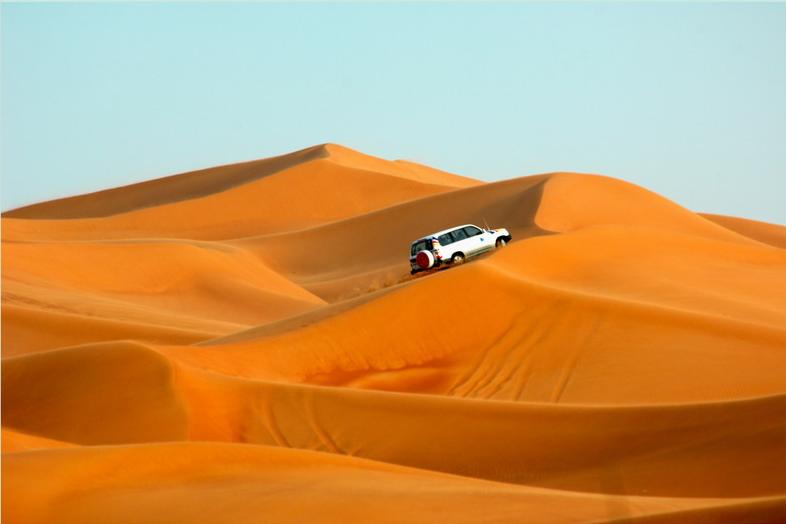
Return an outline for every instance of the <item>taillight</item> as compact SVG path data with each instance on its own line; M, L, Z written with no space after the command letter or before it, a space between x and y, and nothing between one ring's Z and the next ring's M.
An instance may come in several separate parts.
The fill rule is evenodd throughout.
M431 251L435 259L441 259L441 257L439 253L439 248L440 250L441 246L437 238L432 238L431 241Z

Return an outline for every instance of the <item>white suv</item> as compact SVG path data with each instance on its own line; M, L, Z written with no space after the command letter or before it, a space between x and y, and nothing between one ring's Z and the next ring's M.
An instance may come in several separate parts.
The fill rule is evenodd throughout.
M485 230L474 225L468 224L440 231L414 241L411 246L410 257L411 274L428 269L438 267L443 264L461 264L468 258L505 245L511 240L511 236L506 228Z

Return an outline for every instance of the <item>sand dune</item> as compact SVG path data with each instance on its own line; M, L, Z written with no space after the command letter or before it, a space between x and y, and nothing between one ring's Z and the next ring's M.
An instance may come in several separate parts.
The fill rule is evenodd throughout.
M653 522L786 522L786 283L786 227L737 218L695 213L643 188L603 176L559 172L485 184L407 161L387 161L329 143L278 157L208 169L13 210L3 215L3 514L11 522ZM408 275L408 242L429 232L466 222L508 227L515 241L508 248L459 267L417 277Z
M4 429L2 431L2 453L12 453L35 450L70 447L76 446L70 443L30 435L16 431Z
M2 372L9 385L3 395L3 421L12 429L35 435L81 444L139 442L183 439L187 437L187 414L175 388L173 371L164 358L133 342L95 343L75 350L64 349L5 359ZM38 384L34 389L19 387L30 382Z
M5 354L17 354L39 349L49 349L92 341L122 339L130 332L159 333L163 330L168 341L172 335L201 339L225 335L250 328L246 324L214 320L204 316L190 316L138 302L130 302L123 296L85 292L71 288L58 288L9 280L3 285L3 337ZM64 326L63 321L77 320L73 325ZM97 326L99 330L83 330L87 326ZM43 325L33 325L32 321L42 321ZM102 336L102 332L107 333L109 337Z
M473 180L429 168L388 161L361 154L340 146L324 145L276 158L203 170L96 193L38 204L4 213L4 236L8 239L34 239L156 238L223 239L306 228L360 214L401 202L480 183Z
M162 444L127 447L102 447L15 454L4 461L4 471L12 481L10 486L4 483L4 493L30 493L42 474L51 468L50 481L34 498L13 498L6 507L10 518L24 518L26 522L104 522L107 515L117 516L112 522L257 522L261 519L273 523L319 521L336 523L364 521L372 514L375 522L507 522L526 514L528 522L581 522L687 511L733 512L742 502L735 499L696 499L599 496L486 482L335 455L259 446L215 444ZM776 516L781 498L762 498L748 503L764 516ZM76 478L93 489L86 492L73 484ZM39 501L60 501L55 512L49 504L35 504ZM124 468L127 463L146 464L136 469ZM118 471L111 476L101 474L108 470ZM183 478L192 478L186 485L178 480Z
M659 402L712 400L736 394L750 396L773 394L786 388L786 363L782 351L786 343L786 314L781 305L786 292L786 251L746 244L738 245L660 232L612 228L530 239L486 260L444 272L398 289L344 312L296 329L260 337L252 330L226 344L215 344L203 349L172 348L165 351L188 364L238 376L381 389L535 401L596 402ZM428 304L436 296L446 305L425 314L413 304ZM582 248L604 244L604 252ZM396 336L402 326L407 326L407 337ZM725 275L739 273L738 279L728 282Z
M779 495L786 489L786 454L782 454L786 422L781 415L786 407L786 395L708 402L611 405L592 403L514 402L386 392L239 379L171 363L149 348L127 343L93 345L7 359L2 378L8 391L3 400L5 424L16 431L84 445L184 439L256 443L347 454L397 464L517 484L595 493L704 497L745 497ZM49 376L32 397L22 386ZM78 371L81 381L77 387L63 383Z
M215 331L211 332L176 328L163 325L154 325L130 321L121 321L78 314L65 313L41 308L10 305L4 305L2 317L4 328L2 335L3 353L5 357L29 353L66 346L74 346L92 342L132 339L150 343L187 345L214 338L223 331Z
M296 166L325 159L352 169L363 169L429 184L451 187L465 187L478 184L475 180L409 162L390 162L334 144L324 144L276 157L209 168L107 190L30 205L6 212L4 216L11 218L54 219L68 219L111 216L132 211L200 198L223 192L280 173ZM292 187L291 191L294 196L300 188Z
M406 268L405 249L414 238L457 224L469 222L493 227L504 224L517 239L593 226L620 225L666 230L732 242L753 243L750 239L719 226L661 197L631 184L599 176L559 173L527 177L436 195L314 228L294 232L241 239L234 243L255 253L269 265L328 301L332 301L364 293L372 288L393 284ZM357 251L355 240L374 238L384 230L384 241L377 241L374 249ZM316 242L328 242L332 248L318 257L309 256L309 247ZM588 195L586 203L569 189L574 186ZM560 221L554 216L565 216Z
M33 342L39 347L51 348L81 342L117 339L123 333L132 338L158 342L197 341L227 332L307 311L324 303L321 299L271 270L246 251L219 244L182 241L133 240L94 242L9 242L4 245L4 324L8 327L29 324L32 318L51 325L45 330L37 329L30 335L40 341L51 340L45 345ZM15 339L11 354L29 350L30 342ZM60 328L64 319L78 322L65 329ZM88 330L73 330L79 323L92 328ZM101 334L101 330L116 334L111 336Z
M780 248L786 248L786 227L780 225L751 220L742 218L702 213L702 216L728 229L749 237L758 241Z

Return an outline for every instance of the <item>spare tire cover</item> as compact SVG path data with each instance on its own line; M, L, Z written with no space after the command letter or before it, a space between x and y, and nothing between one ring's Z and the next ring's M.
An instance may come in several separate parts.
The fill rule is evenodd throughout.
M419 252L416 256L416 261L419 267L423 269L427 269L433 267L435 260L433 254L429 251L424 250Z

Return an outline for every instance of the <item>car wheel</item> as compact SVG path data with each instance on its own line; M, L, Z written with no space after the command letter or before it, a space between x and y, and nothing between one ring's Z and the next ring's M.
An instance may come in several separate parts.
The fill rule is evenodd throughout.
M507 244L507 243L506 239L502 238L498 238L496 242L496 248L500 248L506 246Z
M451 264L453 265L457 265L461 264L465 261L465 257L463 254L459 253L455 253L451 258Z

